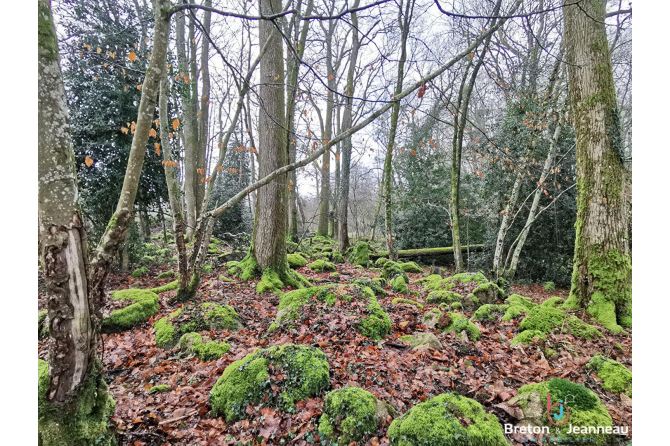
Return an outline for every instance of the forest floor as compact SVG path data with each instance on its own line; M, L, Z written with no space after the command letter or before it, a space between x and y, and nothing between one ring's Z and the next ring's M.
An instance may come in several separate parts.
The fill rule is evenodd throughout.
M297 403L295 413L280 412L271 408L247 407L248 419L229 424L220 417L211 417L208 395L226 367L260 347L289 343L312 345L319 348L327 355L330 366L330 380L333 390L349 384L360 387L390 403L400 415L419 402L446 392L456 392L479 401L487 411L498 416L501 423L516 423L503 404L523 385L558 377L582 383L598 395L612 416L614 425L632 426L632 398L602 390L598 377L583 367L594 354L602 354L632 367L632 337L630 332L615 335L602 328L605 337L588 341L566 334L549 335L541 344L510 346L510 340L517 334L520 318L504 323L498 318L490 322L476 322L482 333L480 341L463 341L454 333L435 333L444 347L442 351L427 349L412 350L398 337L424 330L422 314L438 306L424 304L427 293L416 280L429 274L410 274L410 290L420 293L421 298L396 294L387 286L385 296L377 299L392 320L392 333L379 342L366 339L351 327L351 321L332 312L333 321L318 327L310 327L311 312L320 311L316 305L305 306L301 320L294 327L268 331L276 315L279 297L271 293L256 295L256 282L220 281L221 268L215 268L214 273L204 275L196 301L222 303L234 306L245 327L239 331L221 330L209 332L212 340L225 340L233 348L218 360L204 362L192 356L183 357L178 350L164 351L155 345L153 323L181 306L170 301L174 291L160 293L160 310L155 316L126 332L103 335L102 353L106 379L116 403L114 419L121 444L138 445L319 444L318 423L324 401L324 395ZM297 270L315 285L334 283L346 284L359 277L377 277L379 273L344 263L337 265L339 278L333 279L330 273L318 273L304 267ZM157 287L174 279L154 279L168 267L153 267L143 277L133 278L128 274L112 274L108 281L107 290ZM567 290L545 291L541 285L515 284L510 289L539 303L552 296L567 297ZM370 445L388 444L386 424L366 443ZM395 305L390 302L397 297L410 297L425 305L423 311L407 304ZM167 392L151 394L147 390L162 383L170 386ZM48 343L38 343L38 356L47 361ZM548 347L559 353L549 359L542 353ZM45 295L40 293L40 310L45 308ZM520 445L519 438L508 437L512 445ZM464 311L469 318L473 313Z

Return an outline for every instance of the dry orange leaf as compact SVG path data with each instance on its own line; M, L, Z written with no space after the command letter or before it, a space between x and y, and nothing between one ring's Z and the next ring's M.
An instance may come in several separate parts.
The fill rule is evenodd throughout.
M149 136L152 137L156 138L157 134L155 129L151 128L150 127Z
M180 122L179 120L175 118L172 123L172 126L175 131L177 130L180 124Z
M160 156L160 145L157 141L155 144L154 142L154 145L156 152L157 155Z
M128 57L132 63L133 62L136 61L137 57L135 52L133 51L131 51L128 55Z
M88 156L86 156L85 161L85 163L87 167L91 167L93 165L94 161Z

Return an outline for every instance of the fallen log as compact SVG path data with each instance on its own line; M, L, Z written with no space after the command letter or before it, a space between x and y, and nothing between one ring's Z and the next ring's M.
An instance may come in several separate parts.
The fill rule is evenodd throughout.
M449 255L453 256L453 247L439 247L437 248L409 249L405 250L398 250L398 258L429 256L440 256ZM480 252L484 250L484 244L477 245L461 246L461 253L474 252ZM371 258L375 259L388 256L388 251L378 251L380 252L370 254Z

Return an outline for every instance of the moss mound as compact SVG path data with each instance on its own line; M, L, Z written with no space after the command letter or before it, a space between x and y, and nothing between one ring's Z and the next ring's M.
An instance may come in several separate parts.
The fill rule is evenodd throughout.
M471 322L465 317L459 313L448 313L450 319L450 323L441 331L452 331L458 334L465 330L469 340L478 341L481 336L481 332L477 326Z
M151 387L148 391L151 394L159 393L168 391L169 390L169 386L164 384L165 385L159 385Z
M472 292L473 295L477 297L479 301L486 304L490 304L503 301L504 296L504 292L499 286L494 283L490 282L486 282L484 283L480 283Z
M597 395L585 387L564 379L556 378L540 383L527 385L520 388L517 395L506 403L510 405L516 405L522 410L524 415L523 424L531 424L537 426L547 426L555 436L568 437L575 437L577 434L566 434L572 426L586 426L603 427L612 426L612 420L605 406L599 399ZM552 406L562 400L569 411L569 419L565 419L567 412L563 417L558 419L553 415L558 415L560 407L557 405L551 409L550 414L554 423L566 423L560 426L553 425L549 421L547 412L548 396L550 394ZM604 433L589 432L586 436L594 440L589 444L604 445L612 444L613 437Z
M426 303L433 304L450 303L460 301L463 297L463 296L455 292L447 290L434 290L436 291L431 291L426 299Z
M260 404L285 409L292 409L296 401L316 396L330 386L329 377L329 365L325 354L319 349L303 345L286 344L258 350L242 359L234 362L227 367L212 389L209 399L212 406L213 415L223 414L228 423L246 417L246 405L251 404ZM270 365L274 371L279 371L282 375L277 375L275 380L270 381Z
M147 290L157 294L159 294L168 291L174 290L178 288L178 280L174 281L162 286Z
M602 380L602 389L618 393L625 392L627 396L632 396L632 372L622 364L616 361L604 357L600 355L596 355L587 363L586 367L594 371Z
M240 317L233 307L225 304L221 305L209 302L201 304L201 308L207 310L204 315L205 320L209 323L210 327L214 329L223 329L236 330L240 329L242 325L240 321Z
M461 446L505 446L509 444L503 434L503 430L496 416L486 413L481 405L474 400L454 394L442 394L417 405L392 423L388 431L390 445L405 446L431 446L438 445Z
M147 273L148 271L147 267L143 266L141 267L136 269L131 273L131 277L136 278L137 278Z
M516 294L511 294L505 301L508 307L504 314L502 319L504 322L508 322L515 318L519 317L526 314L533 308L537 306L530 298L526 297Z
M100 363L94 364L92 371L82 385L80 389L76 400L64 407L52 405L46 397L50 384L50 380L48 363L38 359L38 437L40 446L60 446L65 445L82 446L95 445L111 446L117 444L113 429L108 429L109 418L114 414L115 402L107 391L107 386L101 376L100 371L102 367Z
M333 272L337 270L337 268L335 264L322 259L313 261L309 264L309 268L314 271L321 272Z
M392 300L392 304L396 305L403 304L413 305L414 306L421 310L425 307L420 303L409 299L401 298L396 298Z
M392 409L389 405L378 400L370 393L360 388L347 386L341 389L335 390L327 394L323 411L319 425L319 433L329 441L336 444L347 445L353 442L363 443L374 432L379 428Z
M408 273L423 273L423 269L415 262L401 262L400 265L403 270L404 271Z
M497 319L498 316L506 314L509 307L508 305L504 305L484 304L479 307L475 312L472 317L473 320L484 321L491 321Z
M379 267L383 267L386 263L390 261L390 259L383 257L379 257L375 262L375 266Z
M173 277L175 275L174 271L170 270L159 274L157 277L157 279L161 279Z
M157 313L159 309L158 298L157 294L149 290L130 289L126 290L114 291L112 300L130 301L134 303L126 307L113 311L111 316L103 320L102 327L103 333L111 333L124 331L129 329Z
M230 350L230 345L224 342L218 342L214 341L204 342L200 334L192 332L182 335L179 341L179 348L184 353L193 354L201 360L204 361L210 361L218 359Z
M546 334L540 331L536 330L525 330L514 337L509 345L514 346L520 344L527 345L532 343L533 338L537 338L546 339Z
M561 310L550 306L538 306L531 309L519 325L520 330L536 330L545 333L555 333L564 330L578 337L586 339L591 339L603 336L601 332L595 327L585 323L580 319Z
M391 279L391 285L393 290L399 293L404 294L409 294L409 288L407 284L407 282L403 276L397 276L393 279Z
M361 335L374 340L382 339L391 332L391 320L379 304L372 289L359 283L353 283L349 285L331 285L291 291L281 296L276 318L271 328L275 329L288 321L298 320L302 316L299 310L305 305L322 303L332 308L338 302L337 313L347 316L357 316L358 320L352 325ZM358 305L348 304L352 302L365 302L364 311L360 311ZM317 325L321 322L312 320L311 325Z
M200 305L193 304L189 304L169 314L167 318L162 318L155 322L154 326L155 330L155 341L157 346L164 349L169 349L173 348L184 334L201 331L210 330L220 330L224 329L235 330L242 328L242 325L240 317L233 307L228 305L207 302Z
M365 242L358 242L354 247L348 259L349 263L367 268L371 262L369 257L370 253L370 249L369 245Z
M293 253L295 254L287 254L287 260L291 268L295 269L303 267L307 264L307 260L302 255L298 253Z
M404 279L405 283L409 283L409 278L406 273L398 263L389 260L389 261L384 264L383 269L381 273L381 277L389 281L390 281L398 277L402 277Z

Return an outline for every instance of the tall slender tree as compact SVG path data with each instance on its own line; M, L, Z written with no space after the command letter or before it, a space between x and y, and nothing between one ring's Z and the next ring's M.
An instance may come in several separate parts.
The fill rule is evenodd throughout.
M578 211L571 291L566 306L586 308L598 321L613 331L620 331L622 325L631 327L632 271L625 190L624 154L617 101L605 24L605 0L585 0L576 5L568 1L564 2L564 28L569 77L569 96L573 114L576 138L577 164Z

